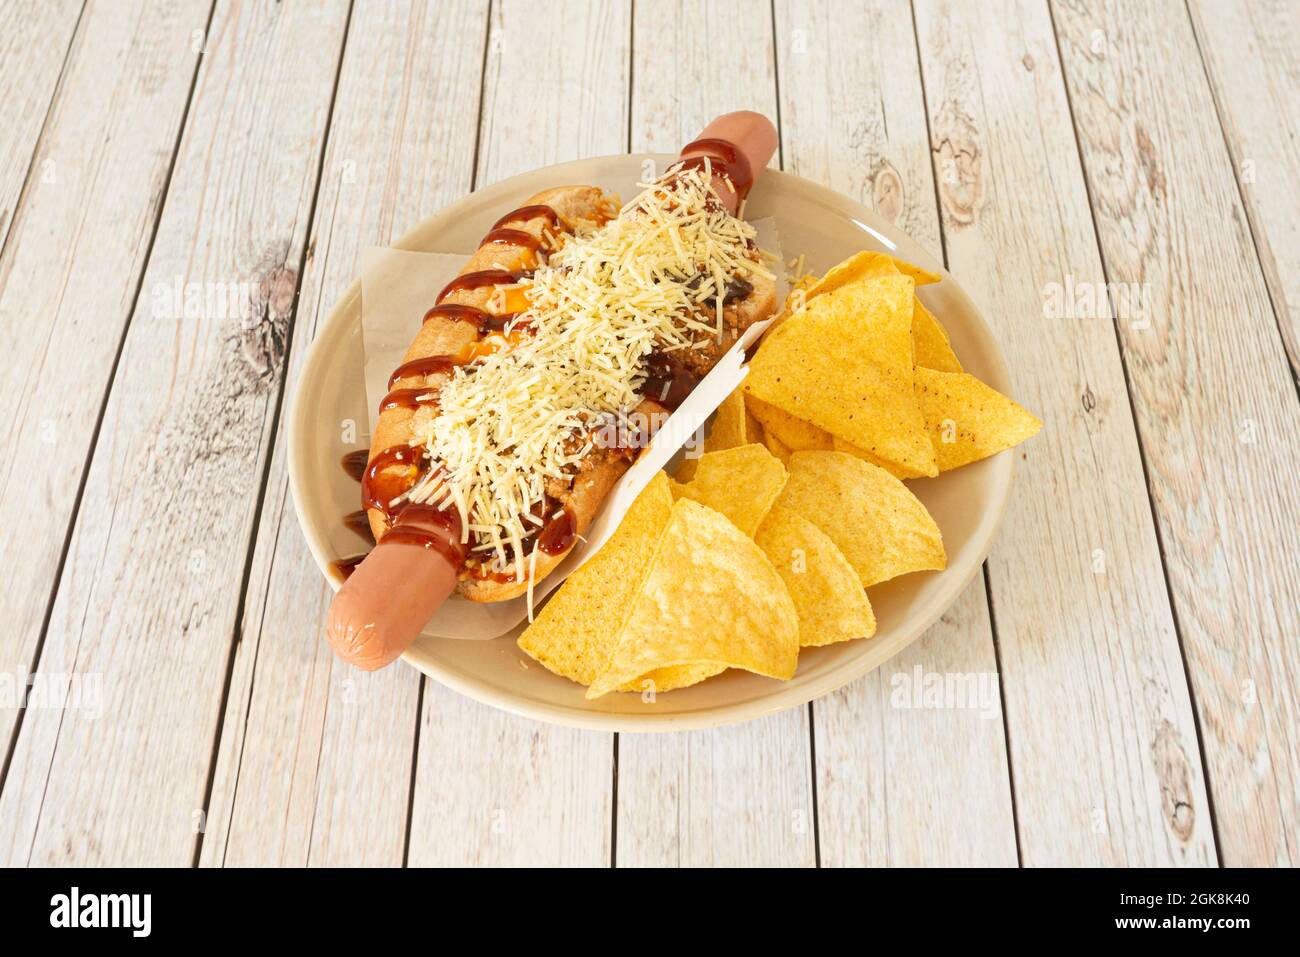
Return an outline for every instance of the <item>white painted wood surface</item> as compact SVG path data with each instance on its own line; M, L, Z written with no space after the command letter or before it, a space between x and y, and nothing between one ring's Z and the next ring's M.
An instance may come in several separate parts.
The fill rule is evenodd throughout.
M995 325L1010 369L1014 394L1045 421L1033 447L1016 451L1021 460L1010 506L987 566L1001 666L1021 857L1023 863L1127 865L1214 863L1214 850L1194 726L1111 320L1044 317L1044 292L1050 283L1103 281L1048 11L1033 1L1000 3L995 11L926 0L916 4L916 18L944 236L950 268Z
M886 666L814 704L820 857L823 865L1015 865L1016 843L994 648L982 574L932 630ZM785 169L857 198L943 259L920 70L909 3L889 0L864 4L846 1L813 6L784 2L776 4ZM988 706L945 710L894 707L893 693L948 675L971 676L989 692Z
M109 395L40 658L41 670L101 674L106 702L98 716L82 710L27 712L0 806L12 855L29 863L191 863L240 596L240 577L230 573L245 563L277 401L284 328L294 301L324 128L346 21L346 4L278 5L269 3L219 6L211 29L151 255ZM192 317L156 293L173 285L251 282L250 320L217 307ZM155 67L143 81L166 81L172 71ZM190 36L184 32L173 41L189 52Z
M338 664L322 638L331 593L307 549L289 498L284 429L278 430L224 724L201 861L205 865L400 864L404 861L421 678L406 667L366 675ZM368 0L353 5L290 352L287 388L292 391L316 328L358 274L361 249L388 244L433 211L471 189L473 146L448 151L447 143L473 144L479 113L479 90L460 80L481 70L488 3L394 3ZM339 455L364 444L364 434L351 447L340 443Z
M1196 0L1189 4L1199 48L1202 52L1252 232L1294 375L1300 378L1300 192L1294 185L1300 181L1300 66L1295 50L1300 49L1300 5L1288 0Z
M6 27L0 35L0 89L6 94L0 101L0 128L6 132L0 143L0 250L4 246L23 187L34 168L33 155L69 51L69 47L82 10L82 0L26 0L6 3L0 10L0 20ZM36 177L47 179L55 170L44 162L35 172Z
M1295 865L1300 863L1300 613L1300 406L1210 90L1186 10L1173 17L1158 3L1081 10L1058 8L1057 24L1108 277L1119 283L1141 283L1148 292L1149 326L1119 323L1179 629L1189 664L1225 865ZM1090 52L1104 15L1104 55Z
M203 3L78 4L7 5L0 115L13 132L0 147L0 392L12 407L0 519L6 524L0 668L101 674L101 712L0 709L0 859L7 863L783 865L1296 863L1300 811L1298 594L1300 401L1295 390L1297 154L1293 88L1300 71L1294 5L1005 2L981 9L942 0L527 3L517 0L215 5ZM807 707L720 731L654 737L576 732L524 721L470 702L401 667L366 676L336 666L319 635L329 594L306 550L288 499L280 395L284 353L290 390L317 325L352 279L362 247L387 242L466 190L548 162L625 150L672 150L715 113L744 106L780 119L784 168L862 199L941 256L996 325L1019 397L1047 423L1022 456L1011 507L986 571L932 631L880 671ZM153 309L153 289L175 282L251 281L261 323ZM1145 316L1045 316L1048 284L1109 281L1149 290ZM925 711L890 699L919 674L989 675L987 707Z
M3 448L6 465L0 484L1 560L8 571L0 597L0 670L13 675L25 670L60 671L38 654L106 391L113 379L117 351L141 281L198 59L190 35L206 25L210 4L199 0L181 6L141 2L115 10L97 5L82 18L39 144L25 162L39 172L28 180L21 209L13 218L0 263L0 323L5 361L0 365L0 396L10 409ZM49 761L49 754L29 768L13 757L0 795L0 861L20 864L28 859ZM0 708L0 738L11 755L23 717L57 721L56 714Z

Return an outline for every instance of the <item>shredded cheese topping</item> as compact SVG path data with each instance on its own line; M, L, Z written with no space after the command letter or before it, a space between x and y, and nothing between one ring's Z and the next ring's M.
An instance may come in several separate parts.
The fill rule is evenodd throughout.
M709 170L670 171L663 180L649 184L608 223L586 235L574 235L523 283L530 307L506 329L506 335L526 323L533 334L511 337L512 346L457 368L441 390L436 414L427 418L412 443L425 445L436 466L409 493L410 500L457 508L472 551L501 571L510 565L509 545L515 556L525 556L524 543L540 530L548 480L570 481L593 446L591 431L601 416L620 415L638 404L646 374L643 361L651 351L689 349L722 337L725 287L732 276L771 275L753 245L756 229L726 212L713 196ZM514 568L517 580L523 581L525 561Z

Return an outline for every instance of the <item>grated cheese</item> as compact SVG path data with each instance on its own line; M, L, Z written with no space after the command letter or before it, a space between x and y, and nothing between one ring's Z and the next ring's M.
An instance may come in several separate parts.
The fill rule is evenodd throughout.
M605 416L636 407L645 377L644 360L655 348L669 351L700 346L724 333L721 293L729 276L772 275L750 246L757 233L751 225L730 215L712 198L709 169L670 172L664 180L649 184L604 227L566 239L525 285L529 307L510 327L527 322L534 333L457 369L440 391L437 413L422 421L423 434L415 436L439 465L408 493L411 500L458 508L466 540L477 554L494 553L496 569L508 568L507 545L522 557L524 542L537 532L548 479L569 477L594 445L582 437ZM524 581L524 561L515 566L516 581ZM703 277L692 290L686 282Z

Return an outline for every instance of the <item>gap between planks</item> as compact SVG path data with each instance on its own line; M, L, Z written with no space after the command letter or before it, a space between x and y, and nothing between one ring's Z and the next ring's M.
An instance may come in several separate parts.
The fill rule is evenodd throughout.
M152 221L145 253L120 333L105 385L97 409L88 447L80 473L59 556L56 563L36 644L28 673L36 673L41 660L52 616L80 512L91 462L98 444L106 408L115 383L121 358L141 292L179 153L205 51L205 47L196 57L185 102L181 112ZM82 4L74 33L69 43L56 89L42 124L41 134L34 147L27 175L12 217L7 225L0 258L7 249L9 240L28 195L32 170L44 139L47 125L64 91L66 72L76 49L85 21L86 3ZM0 768L0 797L3 794L28 709L19 709ZM215 8L214 0L210 4L203 32L206 36L210 30Z
M282 424L289 365L293 352L293 342L300 309L303 278L312 247L311 242L326 159L355 0L349 0L321 140L314 177L315 184L305 226L305 237L295 275L292 307L286 322L284 353L280 361L281 373L269 427L272 448ZM210 807L236 658L236 646L243 640L243 627L246 603L263 511L273 464L273 455L268 452L263 463L257 492L225 666L223 682L201 806L206 814ZM198 867L207 830L204 826L196 834L190 866ZM268 315L273 305L269 297L264 306Z

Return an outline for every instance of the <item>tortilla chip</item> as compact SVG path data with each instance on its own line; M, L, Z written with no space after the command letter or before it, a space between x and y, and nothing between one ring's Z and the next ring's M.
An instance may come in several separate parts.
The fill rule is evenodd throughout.
M791 450L772 434L765 431L763 443L772 455L776 457L784 465L788 460L791 453Z
M705 451L714 451L749 444L752 440L748 435L746 412L743 394L738 388L725 398L719 406L706 442Z
M908 275L918 286L941 281L939 276L882 253L864 252L851 257L827 273L826 277L807 288L804 293L805 301L850 284L887 276ZM959 372L963 370L951 348L946 331L918 298L914 298L912 331L915 344L915 364L945 371Z
M701 449L703 454L753 443L761 442L761 436L757 429L757 423L746 409L743 392L737 388L719 405L710 430ZM699 459L699 455L684 458L675 476L679 481L686 482L694 476Z
M751 395L746 400L748 407L763 426L764 434L775 436L783 446L791 451L826 450L833 448L833 436L816 426L771 405Z
M806 273L794 284L788 294L780 312L773 320L766 334L771 335L777 327L792 315L802 310L808 299L808 290L814 286L820 281L818 277L811 273Z
M698 663L661 668L647 673L616 689L620 692L643 693L650 692L656 694L691 686L725 671L728 666L709 662Z
M632 504L619 525L597 554L576 570L552 596L517 642L520 648L552 672L588 686L604 668L632 604L649 570L659 539L668 525L672 510L672 499L666 474L658 473Z
M899 480L882 469L845 453L812 451L791 454L789 480L777 504L794 511L818 527L839 547L856 572L864 588L908 573L923 570L940 570L946 567L946 557L939 529L925 507Z
M908 275L920 286L941 281L939 276L882 253L864 252L851 257L830 271L825 278L805 291L805 300L850 284L891 275ZM913 335L915 343L915 363L944 371L961 372L962 368L951 348L946 331L920 301L914 298Z
M876 621L871 606L853 568L840 550L824 532L795 512L776 504L764 520L755 539L786 584L798 614L800 647L818 646L875 635Z
M882 459L923 475L938 474L934 455L913 388L913 348L912 344L913 280L900 275L854 284L817 298L765 340L754 357L746 383L747 393L841 438Z
M914 302L912 329L914 344L915 365L944 372L961 373L963 369L952 348L946 331L938 321L917 298Z
M917 368L915 384L916 392L934 448L939 470L948 471L987 457L1014 446L1037 433L1042 425L1040 420L1013 401L971 375Z
M608 664L586 692L590 700L635 682L637 678L668 667L706 663L739 668L783 680L793 676L798 662L798 617L786 587L759 547L724 516L689 499L677 500L648 574L635 599Z
M896 478L903 479L910 479L924 477L917 472L878 458L846 441L837 437L833 437L833 450L853 455L871 464L884 469Z
M942 280L939 275L919 268L911 264L883 253L872 251L863 251L848 258L828 271L823 278L805 291L805 299L809 300L847 285L866 279L872 279L884 276L904 275L913 279L916 285L934 284Z
M748 536L753 537L767 512L780 494L787 477L785 467L763 445L752 444L709 453L699 459L695 477L684 485L674 484L672 491L675 500L686 498L700 503L724 515Z

